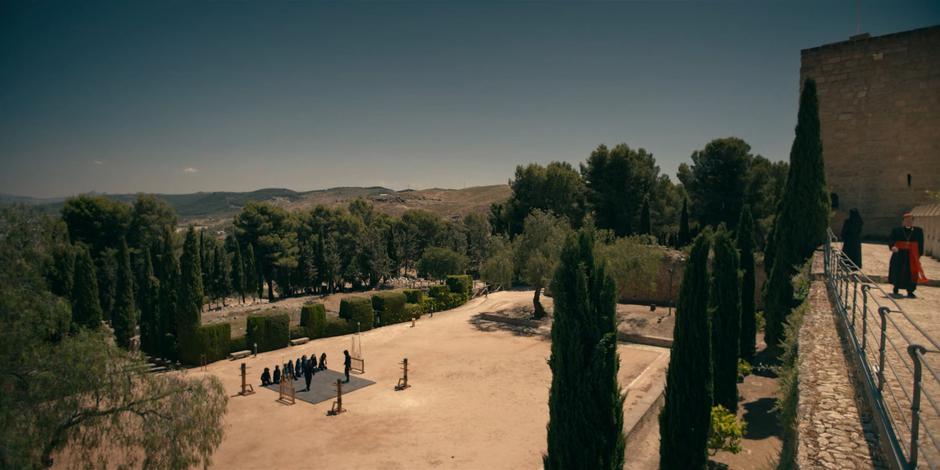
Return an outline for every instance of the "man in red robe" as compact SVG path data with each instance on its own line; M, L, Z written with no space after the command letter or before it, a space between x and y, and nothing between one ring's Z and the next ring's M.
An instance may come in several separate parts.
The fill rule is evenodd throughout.
M909 298L916 298L914 293L918 283L925 283L927 279L919 260L924 253L924 236L922 228L913 226L913 214L905 213L903 217L903 226L895 228L891 231L888 244L892 252L889 268L889 281L893 286L893 294L897 297L901 288L907 290Z

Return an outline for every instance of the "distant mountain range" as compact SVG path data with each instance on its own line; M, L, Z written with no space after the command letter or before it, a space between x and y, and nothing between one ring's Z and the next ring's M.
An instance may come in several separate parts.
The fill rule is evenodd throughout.
M330 206L343 205L359 197L369 200L381 212L397 215L409 209L423 209L445 217L459 217L471 212L486 212L491 204L507 199L511 192L508 185L492 185L455 189L443 189L437 188L418 190L409 189L398 191L382 187L341 187L301 192L280 188L268 188L247 192L201 192L185 194L158 194L154 195L170 204L176 210L181 222L212 226L225 224L249 201L265 201L284 207L289 210L304 210L320 204ZM46 212L58 213L67 198L36 198L4 194L0 194L0 204L25 204L37 207ZM131 203L136 194L103 194L103 196L122 202Z

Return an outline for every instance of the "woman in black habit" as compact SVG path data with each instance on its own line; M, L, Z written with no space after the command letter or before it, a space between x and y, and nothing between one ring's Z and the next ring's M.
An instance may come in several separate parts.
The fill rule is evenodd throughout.
M275 369L273 375L273 383L275 384L279 384L281 379L281 372L280 368L276 364Z
M269 368L266 367L261 375L261 385L264 386L271 385L271 376Z
M850 212L848 218L844 221L841 232L841 238L843 242L842 250L846 257L850 260L860 269L862 266L862 252L861 237L863 222L858 210L853 208Z

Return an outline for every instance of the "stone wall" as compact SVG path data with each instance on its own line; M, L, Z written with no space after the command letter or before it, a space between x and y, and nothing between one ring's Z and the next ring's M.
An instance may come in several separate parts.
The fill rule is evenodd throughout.
M916 205L929 202L925 191L940 189L940 57L940 26L926 28L877 37L864 37L804 50L801 54L800 82L813 77L817 82L824 157L829 189L838 197L838 208L831 224L837 235L850 208L858 208L864 221L864 237L886 238L890 229L900 223L900 215Z

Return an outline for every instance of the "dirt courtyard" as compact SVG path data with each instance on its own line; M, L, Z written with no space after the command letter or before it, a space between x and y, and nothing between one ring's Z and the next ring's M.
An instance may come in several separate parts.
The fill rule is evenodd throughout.
M480 312L491 312L531 302L531 292L504 292L472 300L460 308L420 319L414 329L407 322L362 333L366 378L377 383L343 396L346 414L327 416L331 400L314 405L299 401L293 407L277 403L278 393L258 386L260 371L299 356L327 352L330 369L342 369L342 351L350 347L350 336L328 338L246 359L250 379L256 389L255 395L231 397L225 419L225 439L213 457L214 468L237 469L275 468L398 469L433 468L498 469L541 469L541 456L546 447L547 401L551 377L547 362L551 343L542 337L496 328L481 328L479 322L470 321ZM668 349L620 344L620 385L629 392L625 405L625 418L653 380L660 380L660 372L651 371L668 363ZM221 361L209 365L206 371L190 370L189 375L214 374L220 378L230 396L239 391L238 361ZM406 356L410 363L409 379L412 387L400 392L393 389L400 376L400 361Z

